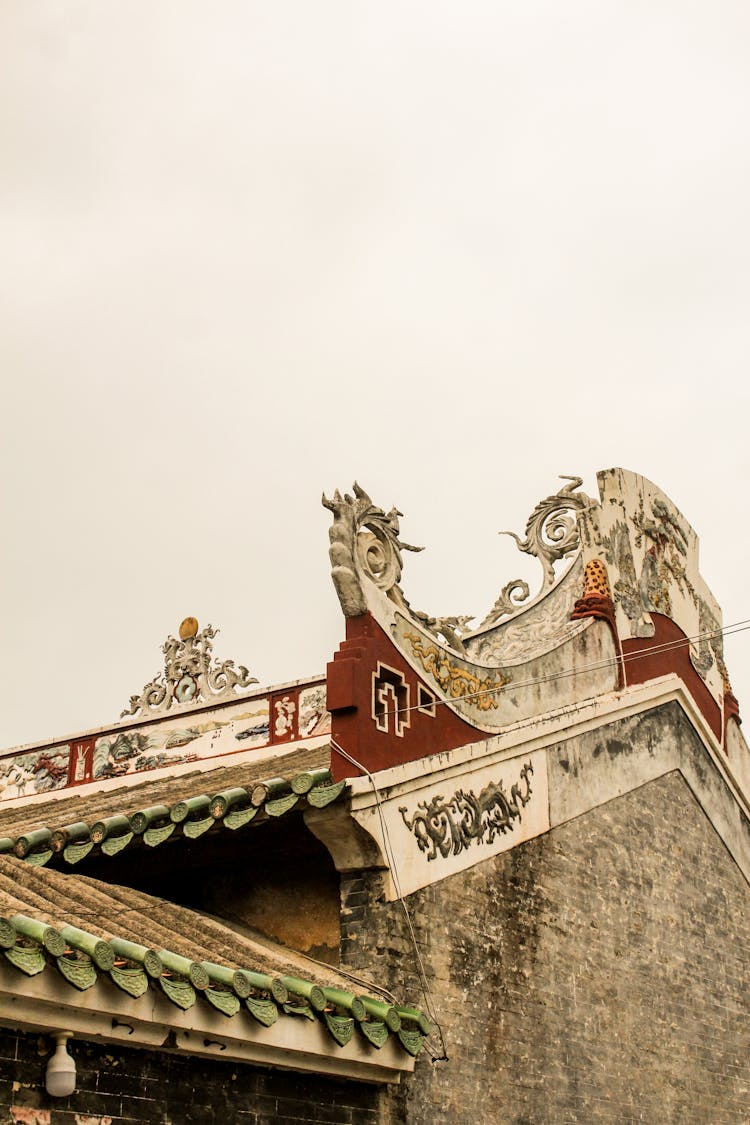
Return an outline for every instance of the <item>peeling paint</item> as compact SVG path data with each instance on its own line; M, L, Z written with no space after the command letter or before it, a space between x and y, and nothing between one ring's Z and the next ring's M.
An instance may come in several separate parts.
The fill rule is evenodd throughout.
M25 1106L11 1106L10 1111L10 1119L13 1125L50 1125L51 1117L51 1111L48 1109L41 1109Z

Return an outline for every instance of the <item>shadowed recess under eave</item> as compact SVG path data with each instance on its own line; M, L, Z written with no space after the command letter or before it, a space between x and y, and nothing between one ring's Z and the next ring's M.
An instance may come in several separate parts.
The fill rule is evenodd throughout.
M71 986L84 993L104 976L134 999L154 988L183 1011L202 1001L231 1018L243 1014L264 1026L271 1026L281 1016L320 1021L340 1047L359 1034L376 1049L392 1037L411 1055L418 1054L431 1024L419 1009L352 992L351 980L294 952L237 932L218 920L134 890L47 869L40 870L8 856L0 860L0 948L3 960L28 977L54 967Z

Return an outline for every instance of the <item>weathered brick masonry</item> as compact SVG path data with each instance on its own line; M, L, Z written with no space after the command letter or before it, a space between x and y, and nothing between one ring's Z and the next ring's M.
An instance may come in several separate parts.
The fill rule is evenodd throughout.
M51 1045L48 1037L18 1034L0 1029L0 1122L28 1125L169 1125L291 1125L378 1125L378 1091L373 1085L340 1082L320 1077L163 1053L158 1055L149 1051L107 1047L78 1041L73 1045L78 1075L77 1091L68 1099L50 1099L44 1091L44 1073Z
M384 1094L384 1121L447 1125L473 1120L533 1125L601 1121L718 1125L750 1121L750 995L747 960L750 938L747 885L679 773L674 772L488 862L411 895L409 905L444 1030L449 1061L433 1064L425 1059L402 1087ZM350 883L344 902L344 954L350 965L388 964L393 985L417 987L413 954L398 904L383 903L375 875Z

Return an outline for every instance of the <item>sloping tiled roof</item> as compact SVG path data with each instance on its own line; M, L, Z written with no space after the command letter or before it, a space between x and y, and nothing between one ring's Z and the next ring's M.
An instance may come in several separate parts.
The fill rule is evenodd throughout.
M140 997L150 988L158 990L183 1011L198 1003L207 1003L230 1018L245 1010L262 1026L269 1026L282 1016L320 1020L335 1041L344 1046L355 1033L377 1048L393 1037L409 1055L417 1055L430 1028L428 1019L418 1010L352 991L351 979L295 953L233 929L216 919L134 890L48 869L40 870L11 857L0 857L0 947L4 960L29 977L54 967L72 987L84 992L105 976L130 997Z
M73 796L0 812L0 854L10 854L42 867L55 856L73 866L95 851L105 855L114 855L138 841L152 848L181 835L193 840L218 824L233 831L254 821L277 817L305 805L321 808L333 802L343 793L346 782L333 783L328 767L330 749L317 747L289 754L276 762L283 776L270 776L274 762L248 763L151 781L101 794Z

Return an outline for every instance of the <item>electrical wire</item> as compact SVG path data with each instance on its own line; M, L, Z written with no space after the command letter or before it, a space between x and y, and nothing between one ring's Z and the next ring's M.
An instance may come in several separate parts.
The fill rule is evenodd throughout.
M509 689L513 689L538 686L550 682L576 676L588 671L605 670L656 654L665 653L702 641L736 634L750 629L750 618L719 629L697 634L691 637L681 638L625 653L619 653L613 658L607 658L578 667L522 681L513 681L493 687L465 693L454 699L434 699L434 705L451 705L458 700L469 700L489 695L495 695ZM383 713L396 716L423 709L424 705L416 704Z
M331 745L337 753L357 768L362 774L367 776L372 787L383 836L384 847L397 897L403 912L416 958L417 970L428 1014L439 1036L441 1053L436 1053L426 1039L426 1044L434 1062L443 1062L449 1060L445 1040L440 1022L437 1016L428 979L409 911L401 888L397 866L388 828L382 809L379 792L372 773L363 765L346 752L335 740L331 739Z

